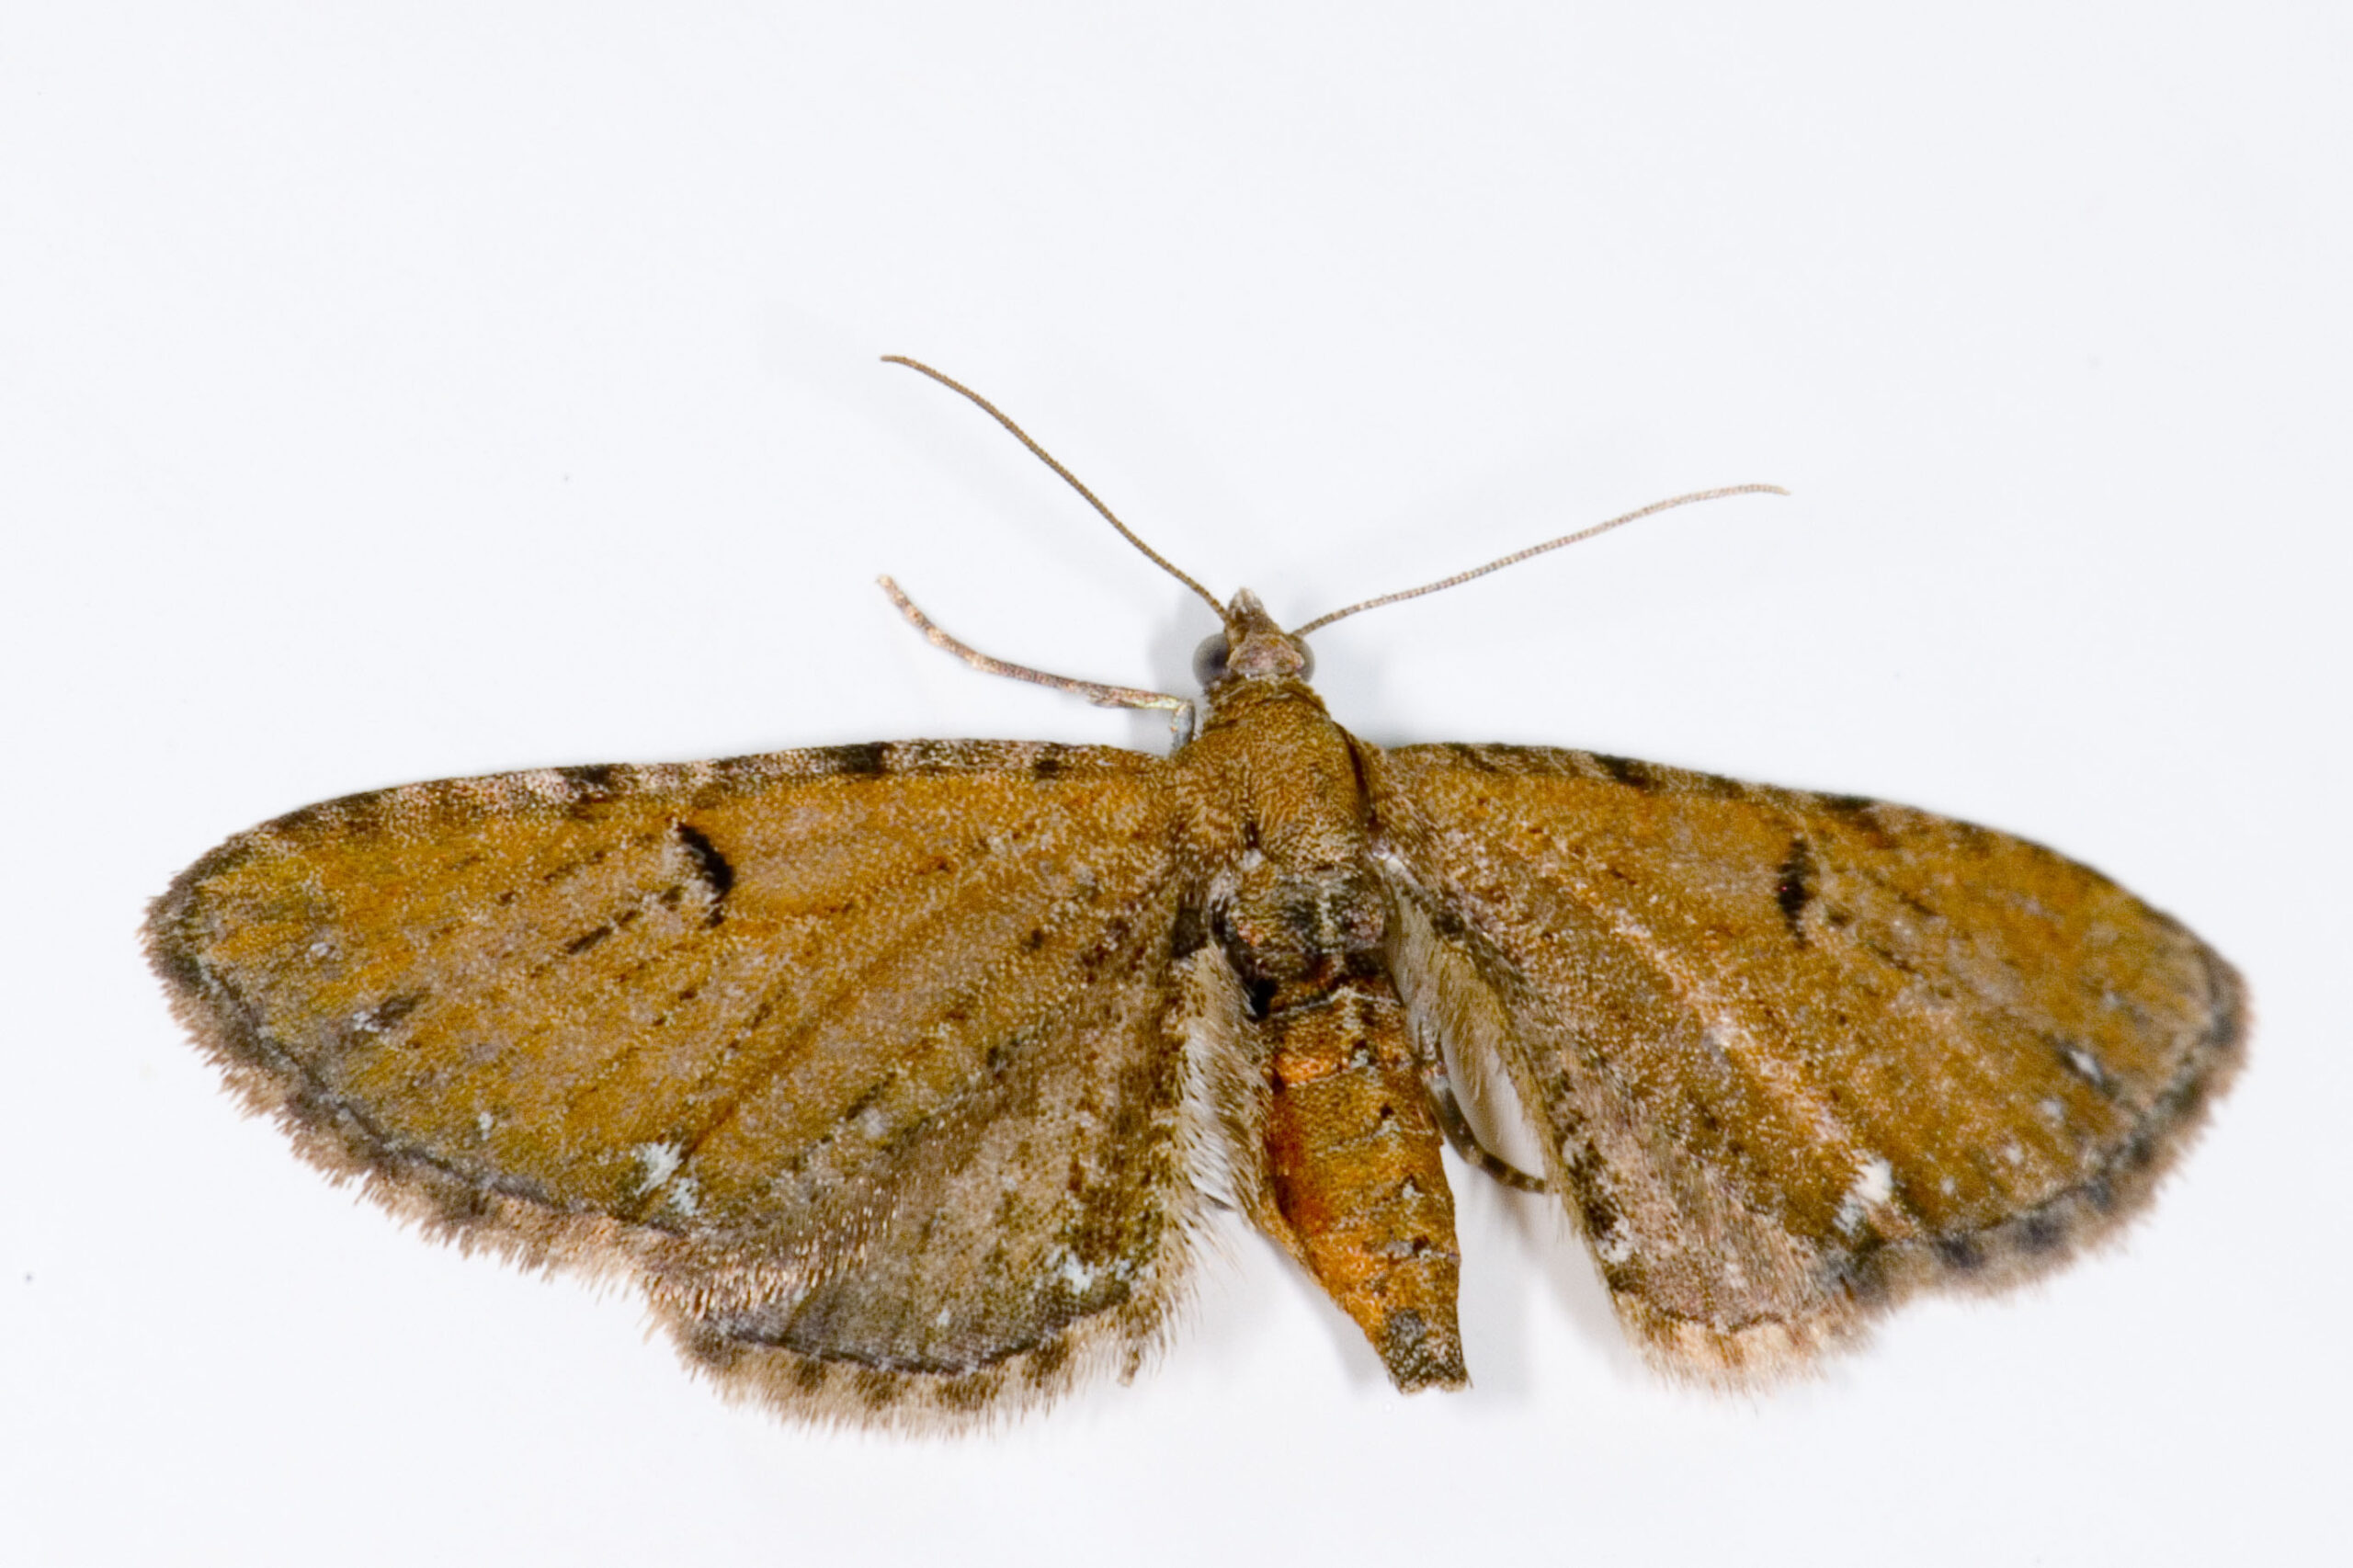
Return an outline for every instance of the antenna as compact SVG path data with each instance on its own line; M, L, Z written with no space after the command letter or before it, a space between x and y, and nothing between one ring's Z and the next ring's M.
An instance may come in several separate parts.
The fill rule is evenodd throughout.
M985 655L938 627L909 598L892 577L883 574L877 581L905 618L935 646L946 651L982 673L1007 677L1083 696L1097 706L1139 709L1161 709L1174 712L1191 710L1191 700L1173 695L1111 686L1049 673Z
M1203 586L1156 551L1120 519L1084 483L993 403L973 390L926 364L907 357L888 354L882 361L907 367L955 392L993 417L1086 500L1135 549L1208 603L1222 622L1225 613L1222 603Z
M1323 615L1291 631L1290 636L1301 637L1357 613L1440 591L1472 580L1529 559L1676 507L1736 495L1754 494L1790 494L1786 489L1770 483L1750 483L1700 491L1656 502L1608 520L1511 553L1487 563L1420 586L1371 598Z

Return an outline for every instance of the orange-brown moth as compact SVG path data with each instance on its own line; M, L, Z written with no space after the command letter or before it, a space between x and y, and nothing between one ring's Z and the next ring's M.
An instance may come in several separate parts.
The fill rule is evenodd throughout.
M1923 1284L2007 1285L2107 1234L2142 1206L2242 1059L2245 1007L2234 971L2197 937L2088 868L2011 835L1884 802L1769 788L1581 751L1452 744L1374 748L1336 725L1308 685L1307 626L1285 632L1246 591L1223 604L1146 550L1218 610L1197 733L1181 699L1050 677L982 658L907 612L970 662L1113 702L1178 708L1189 732L1167 758L1095 745L925 741L799 751L698 764L573 767L413 785L320 803L236 835L186 871L151 910L147 947L179 1015L249 1108L274 1115L304 1157L433 1233L520 1261L634 1278L694 1367L789 1415L903 1426L970 1424L1039 1402L1103 1368L1131 1375L1163 1336L1213 1208L1238 1208L1356 1320L1402 1390L1464 1383L1446 1144L1504 1181L1550 1190L1584 1238L1634 1340L1667 1370L1734 1381L1791 1369ZM1524 1174L1486 1150L1456 1104L1451 1070L1499 1071L1535 1130L1541 1171Z

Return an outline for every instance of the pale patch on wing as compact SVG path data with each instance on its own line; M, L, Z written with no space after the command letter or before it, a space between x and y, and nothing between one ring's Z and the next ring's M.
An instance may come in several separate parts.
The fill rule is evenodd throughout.
M678 1169L685 1151L676 1143L641 1143L630 1152L639 1164L640 1189L644 1192L653 1192L663 1187Z
M1858 1233L1868 1216L1889 1203L1893 1194L1893 1173L1892 1165L1882 1157L1871 1154L1863 1160L1851 1185L1842 1199L1836 1221L1836 1227L1842 1233L1852 1234Z

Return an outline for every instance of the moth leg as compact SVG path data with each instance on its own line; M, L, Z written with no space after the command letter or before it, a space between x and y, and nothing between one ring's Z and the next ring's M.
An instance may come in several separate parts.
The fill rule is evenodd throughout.
M1460 1157L1501 1184L1516 1190L1541 1193L1548 1189L1545 1180L1523 1171L1483 1145L1463 1111L1453 1088L1442 1053L1431 1050L1422 1066L1422 1079L1435 1119L1447 1142Z

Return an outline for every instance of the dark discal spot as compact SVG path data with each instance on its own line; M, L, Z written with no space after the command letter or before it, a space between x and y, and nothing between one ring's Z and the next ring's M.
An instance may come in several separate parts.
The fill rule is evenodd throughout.
M1032 776L1039 778L1054 778L1063 770L1067 748L1051 744L1042 747L1029 766Z
M715 926L722 920L723 903L736 884L736 874L733 866L706 835L691 825L681 822L673 827L673 835L690 858L696 875L708 891L710 908L705 924Z
M1802 947L1807 939L1802 922L1803 914L1813 896L1813 863L1810 847L1802 837L1792 838L1789 853L1778 869L1775 897L1785 923L1792 937Z
M1023 939L1023 945L1028 950L1034 951L1042 947L1046 940L1046 934L1041 927L1033 927Z

